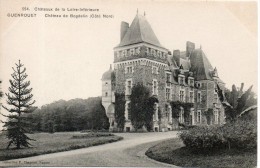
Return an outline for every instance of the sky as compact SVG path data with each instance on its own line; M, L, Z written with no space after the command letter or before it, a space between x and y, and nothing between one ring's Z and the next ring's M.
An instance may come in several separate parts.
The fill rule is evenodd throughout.
M32 92L36 101L36 106L41 106L62 99L67 100L77 98L85 98L97 96L101 96L101 78L103 73L109 69L109 65L113 63L113 48L120 43L120 27L121 21L127 21L130 25L138 10L139 14L146 13L146 17L161 44L171 51L176 49L185 50L186 41L191 41L195 43L197 48L202 47L213 67L217 67L219 76L226 84L227 88L231 88L232 83L240 86L241 81L245 83L245 88L254 85L253 91L257 92L257 16L256 2L237 2L199 2L149 1L140 0L132 1L111 1L55 0L49 0L41 1L35 0L15 1L0 1L1 20L0 31L1 35L0 48L0 76L3 92L7 92L13 67L20 59L27 69L28 78L31 82ZM111 19L98 18L94 19L88 18L75 19L69 18L57 18L43 17L47 14L71 14L105 14L114 15ZM34 11L34 7L45 8L97 8L100 12L46 12ZM7 13L22 13L22 7L29 7L30 11L24 13L36 13L38 17L32 18L7 17ZM5 98L1 101L4 103Z

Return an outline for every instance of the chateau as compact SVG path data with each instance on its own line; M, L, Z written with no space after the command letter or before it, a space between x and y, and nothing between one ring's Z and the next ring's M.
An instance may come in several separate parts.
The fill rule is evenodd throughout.
M115 93L125 93L125 114L126 122L124 130L127 132L134 130L130 120L130 115L128 111L129 97L131 94L131 89L136 83L141 83L149 88L152 95L158 99L158 103L156 103L156 110L153 118L154 124L154 131L166 131L178 128L179 123L184 123L190 125L204 125L221 124L225 122L224 109L218 98L217 89L217 83L222 89L226 86L218 76L217 69L212 66L201 48L195 48L195 44L188 41L186 44L186 51L175 50L172 52L161 45L146 18L146 17L137 13L130 26L125 22L121 22L120 43L114 49L114 70L110 64L110 69L102 75L102 104L104 107L110 123L110 129L116 128L114 113ZM172 116L172 110L170 102L174 102L193 103L193 108L190 109L190 116L185 119L184 114L184 109L180 106L178 118Z

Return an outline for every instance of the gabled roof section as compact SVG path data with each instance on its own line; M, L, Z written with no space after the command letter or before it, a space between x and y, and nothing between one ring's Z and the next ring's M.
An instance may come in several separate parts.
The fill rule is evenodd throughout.
M210 74L213 69L213 68L203 51L200 49L196 49L191 55L190 59L191 67L191 71L193 71L196 80L213 80Z
M152 29L150 25L144 16L137 14L123 38L120 43L117 47L125 46L138 43L144 42L160 47L165 48L163 47L162 47L160 43Z
M180 66L182 66L184 70L190 70L191 65L190 64L189 60L180 58Z

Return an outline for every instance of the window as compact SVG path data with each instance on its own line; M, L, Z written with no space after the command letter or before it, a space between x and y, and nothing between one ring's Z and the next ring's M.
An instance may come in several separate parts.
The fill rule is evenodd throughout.
M157 80L154 79L153 82L153 95L157 95L158 93L157 94L158 91Z
M219 114L218 110L214 110L214 123L217 124L219 123Z
M218 94L216 93L214 93L214 103L218 103Z
M170 100L170 89L168 88L166 88L166 100Z
M133 73L133 67L131 66L126 66L126 73L128 74Z
M201 88L203 88L207 87L207 84L205 83L201 83Z
M190 86L194 86L194 80L192 79L190 79Z
M152 49L151 48L151 52L152 56L156 57L157 55L156 50Z
M184 99L184 91L182 90L180 90L180 101L182 101L183 103Z
M197 102L200 103L201 101L201 93L199 91L198 93L197 96L198 94L197 98Z
M106 82L105 85L108 85L108 82Z
M131 95L132 84L132 80L130 79L129 78L126 82L126 95Z
M166 81L168 84L171 80L171 74L170 73L166 73Z
M201 123L201 111L199 109L197 112L197 123Z
M185 109L181 108L179 117L179 121L180 123L184 123L184 110Z
M196 84L199 89L201 86L201 84L199 82Z
M156 108L153 118L154 116L153 120L154 118L154 121L158 121L159 119L158 110L159 112L158 108L159 110L158 103L155 103L155 110Z
M152 66L152 74L158 74L158 67L154 66Z
M214 96L214 103L218 103L218 93L217 88L215 83Z
M192 92L190 92L190 102L193 103L194 101L194 93Z
M130 51L130 56L134 55L135 53L135 49L134 48L130 49L129 53Z
M129 109L130 103L127 103L127 119L130 120L131 118L131 112L130 114Z
M184 83L184 78L183 77L179 77L179 84L183 85Z
M121 53L122 57L128 56L127 55L127 51L125 50L124 49Z
M105 96L107 97L108 96L108 92L105 92Z

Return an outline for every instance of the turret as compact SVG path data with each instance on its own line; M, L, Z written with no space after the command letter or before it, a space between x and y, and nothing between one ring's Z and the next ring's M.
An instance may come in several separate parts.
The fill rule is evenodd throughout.
M114 72L112 69L112 65L110 65L110 69L103 74L102 77L102 105L104 106L106 113L107 117L109 118L110 128L112 131L114 124L114 104L115 100L114 91L114 81L115 79Z

